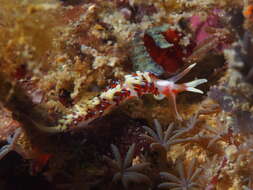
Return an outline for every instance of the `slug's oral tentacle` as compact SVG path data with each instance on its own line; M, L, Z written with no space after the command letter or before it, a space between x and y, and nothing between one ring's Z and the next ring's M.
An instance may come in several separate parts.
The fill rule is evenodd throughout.
M167 97L172 108L175 116L179 121L182 121L182 118L178 112L176 102L176 94L172 93L171 93L167 95Z

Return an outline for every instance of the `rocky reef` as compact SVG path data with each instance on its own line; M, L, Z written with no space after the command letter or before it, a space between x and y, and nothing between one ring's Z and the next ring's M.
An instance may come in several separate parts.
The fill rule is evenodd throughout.
M130 189L157 190L155 189L186 190L196 189L205 190L253 190L253 140L253 93L252 89L253 81L253 0L244 0L93 0L0 0L0 165L0 190L24 189L109 190Z

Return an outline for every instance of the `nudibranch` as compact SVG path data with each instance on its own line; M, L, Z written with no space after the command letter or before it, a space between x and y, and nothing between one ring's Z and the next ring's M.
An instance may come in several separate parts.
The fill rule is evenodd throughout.
M129 99L134 97L141 98L145 94L152 94L156 99L160 100L166 97L171 104L174 112L177 119L182 120L177 110L176 101L176 95L181 92L188 91L202 94L203 92L195 87L208 81L205 79L197 79L190 82L180 84L176 84L176 82L188 73L196 64L192 64L180 73L166 80L159 79L155 75L150 72L142 72L138 71L135 73L129 75L125 75L124 80L115 82L105 89L102 93L85 103L86 105L77 104L73 106L73 110L70 114L66 115L59 121L59 125L55 127L46 127L50 130L46 132L55 131L67 131L84 128L88 126L92 121L105 115L115 107ZM44 128L45 132L47 130Z

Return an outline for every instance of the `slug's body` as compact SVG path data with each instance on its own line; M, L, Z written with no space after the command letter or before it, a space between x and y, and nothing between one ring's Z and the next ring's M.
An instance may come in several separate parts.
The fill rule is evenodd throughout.
M178 119L181 119L176 107L176 95L183 91L190 91L198 93L204 93L200 90L195 88L197 86L208 81L205 79L201 79L195 80L191 82L182 84L175 84L175 82L182 78L186 74L196 65L193 64L177 75L167 80L162 80L157 78L156 76L149 72L142 72L138 71L133 74L125 76L123 81L119 81L115 82L107 88L99 95L95 97L88 101L86 105L75 105L71 114L65 116L60 122L60 126L57 126L65 130L71 130L81 128L87 126L89 123L98 118L101 117L110 111L113 107L118 105L128 99L135 97L139 98L145 94L152 94L157 99L164 99L162 98L167 97L171 103L175 114Z

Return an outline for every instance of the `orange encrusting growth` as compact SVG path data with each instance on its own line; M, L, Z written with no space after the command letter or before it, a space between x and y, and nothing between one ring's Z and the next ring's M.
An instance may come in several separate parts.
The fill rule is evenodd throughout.
M244 17L248 18L251 17L252 17L253 13L253 5L248 5L243 12Z

